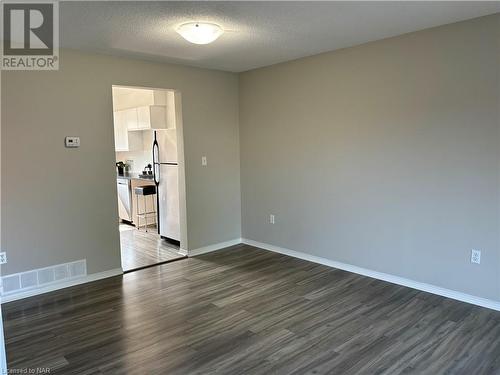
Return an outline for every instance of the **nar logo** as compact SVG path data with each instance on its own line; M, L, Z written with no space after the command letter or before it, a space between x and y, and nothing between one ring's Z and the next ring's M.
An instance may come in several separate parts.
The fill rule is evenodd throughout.
M38 2L36 3L3 3L2 8L3 32L2 69L9 70L53 70L58 69L58 48L59 44L58 25L58 4L55 2Z

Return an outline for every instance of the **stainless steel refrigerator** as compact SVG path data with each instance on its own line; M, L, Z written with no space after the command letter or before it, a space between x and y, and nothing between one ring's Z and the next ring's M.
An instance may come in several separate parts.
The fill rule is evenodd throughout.
M161 236L171 240L180 241L179 195L178 170L177 143L177 138L176 129L167 129L154 132L153 151L153 168L154 180L157 187L157 208L158 232Z

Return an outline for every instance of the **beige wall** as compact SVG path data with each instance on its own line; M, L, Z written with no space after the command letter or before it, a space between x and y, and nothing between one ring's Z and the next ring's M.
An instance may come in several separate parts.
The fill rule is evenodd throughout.
M186 169L188 248L192 249L240 237L240 192L238 116L238 78L235 74L64 50L61 54L60 70L52 72L2 72L2 201L2 250L8 252L9 262L2 270L2 275L87 258L89 274L120 267L113 132L111 84L176 89L182 92ZM64 137L70 135L81 136L81 149L64 149ZM208 156L209 167L201 167L201 155Z
M243 237L250 239L488 298L500 299L499 286L500 255L499 242L499 66L500 15L496 15L441 27L247 72L240 76L240 128ZM470 252L473 247L482 250L482 265L470 264ZM269 213L276 214L276 225L269 224Z
M238 238L242 227L243 237L500 301L499 197L500 15L496 15L432 29L244 73L238 78L235 74L69 51L62 51L60 72L2 72L1 204L2 250L8 251L9 263L2 270L2 275L84 258L88 261L89 274L120 267L116 212L111 84L177 89L182 92L186 157L188 239L190 249ZM79 135L83 146L76 151L63 148L65 135ZM469 262L471 248L482 249L482 264L478 266ZM209 166L203 169L200 164L201 155L208 155ZM268 224L268 214L276 214L276 225ZM240 217L240 140L241 144L241 222Z

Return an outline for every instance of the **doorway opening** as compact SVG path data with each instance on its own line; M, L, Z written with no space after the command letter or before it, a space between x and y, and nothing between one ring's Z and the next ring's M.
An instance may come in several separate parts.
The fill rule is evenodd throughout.
M117 211L122 267L124 273L180 259L187 257L187 242L184 159L181 93L175 90L112 85L114 140L115 149L118 213Z

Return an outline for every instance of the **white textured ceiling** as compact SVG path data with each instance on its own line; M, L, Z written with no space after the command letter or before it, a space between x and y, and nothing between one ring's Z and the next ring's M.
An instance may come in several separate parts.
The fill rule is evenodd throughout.
M78 2L62 2L60 6L60 29L61 45L65 47L124 56L138 57L149 60L172 62L207 68L238 72L402 34L431 27L500 12L500 2L457 2L453 1L435 2L271 2L202 2L136 1L118 2L104 1L100 2L82 1ZM187 42L175 32L176 25L188 21L208 21L218 23L227 31L214 43L207 45L195 45Z

